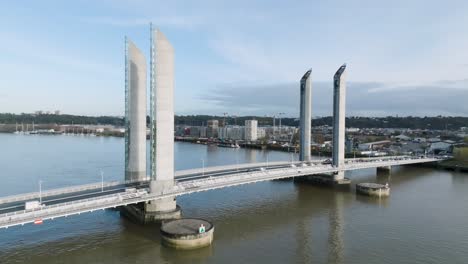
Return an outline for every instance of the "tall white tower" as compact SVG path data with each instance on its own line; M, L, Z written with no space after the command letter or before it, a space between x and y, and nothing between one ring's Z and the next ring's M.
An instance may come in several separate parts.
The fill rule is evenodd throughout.
M257 131L258 121L256 120L245 120L245 140L250 141L256 141L257 139Z
M174 51L173 47L164 34L160 30L151 28L151 35L150 90L151 138L150 161L151 175L150 192L159 194L173 187L174 183ZM172 211L177 209L175 197L153 201L146 204L146 212L165 212Z
M341 167L344 165L345 157L345 120L346 78L346 64L343 64L337 71L334 76L334 90L333 113L333 145L332 162L333 166L337 167ZM335 180L340 180L344 178L344 172L340 170L334 177Z
M300 158L299 156L300 161L310 161L311 155L310 142L311 144L311 113L312 101L311 95L312 91L311 74L312 68L305 73L301 79L300 84Z
M125 180L143 180L146 176L146 69L146 61L143 54L132 41L125 38L125 127Z

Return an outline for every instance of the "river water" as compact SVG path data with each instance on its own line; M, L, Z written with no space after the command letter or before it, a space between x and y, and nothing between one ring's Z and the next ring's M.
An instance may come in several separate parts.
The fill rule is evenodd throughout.
M215 223L215 237L213 246L193 251L177 251L161 246L158 226L139 226L120 216L118 211L108 210L48 221L39 226L29 225L0 230L0 263L233 263L468 263L468 174L413 167L400 167L393 170L391 176L376 175L375 168L346 173L354 182L390 182L392 195L385 199L368 198L356 195L354 188L348 191L337 191L304 183L295 183L291 181L275 181L252 184L183 196L177 199L184 216L205 218ZM122 180L124 175L124 143L123 138L75 136L51 136L0 134L0 196L39 190L37 181L42 180L44 189L101 181L100 171L104 172L105 180ZM202 167L202 158L207 166L265 161L291 160L289 153L243 149L231 149L185 143L175 143L176 170Z

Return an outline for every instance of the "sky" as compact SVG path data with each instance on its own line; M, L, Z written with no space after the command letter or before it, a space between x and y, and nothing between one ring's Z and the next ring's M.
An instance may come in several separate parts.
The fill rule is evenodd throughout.
M219 0L176 1L142 0L118 0L26 1L0 1L0 112L28 113L40 110L50 111L57 110L69 114L122 116L124 112L124 37L128 36L146 55L149 62L149 23L151 22L162 31L173 44L175 51L175 114L251 115L270 116L286 112L285 116L296 117L299 111L299 80L308 69L312 68L313 92L312 116L330 115L332 111L332 78L339 66L347 62L347 115L374 116L432 116L439 115L468 116L468 0L395 0L391 1L359 0L300 1L248 0L225 1Z

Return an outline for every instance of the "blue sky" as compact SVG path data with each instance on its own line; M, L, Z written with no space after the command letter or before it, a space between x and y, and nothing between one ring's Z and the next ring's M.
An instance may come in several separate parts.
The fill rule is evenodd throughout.
M326 1L218 1L214 0L182 1L4 1L0 2L0 50L0 112L16 113L58 109L65 113L91 115L124 115L124 36L128 35L147 55L149 48L149 31L148 22L152 22L162 30L173 44L176 52L176 70L175 113L180 114L193 114L270 115L285 111L288 116L298 116L298 81L308 68L313 68L313 115L327 115L331 113L331 90L333 74L343 62L348 63L348 115L380 116L385 115L468 115L468 1L395 0L391 1L360 0Z

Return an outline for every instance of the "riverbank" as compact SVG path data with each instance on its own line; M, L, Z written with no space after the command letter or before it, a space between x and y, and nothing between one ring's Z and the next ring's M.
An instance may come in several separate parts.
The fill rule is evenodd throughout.
M412 164L408 166L431 168L441 170L445 170L461 172L468 172L468 162L466 161L462 161L454 159L451 159L447 160L443 160L438 162L424 163Z
M438 163L437 166L440 169L451 170L463 172L468 172L468 161L459 160L453 159L449 159L451 160L445 160Z

